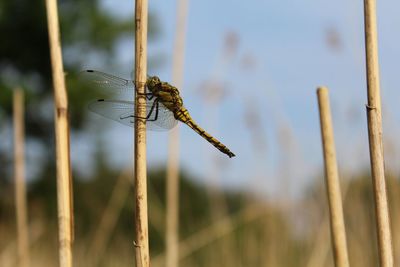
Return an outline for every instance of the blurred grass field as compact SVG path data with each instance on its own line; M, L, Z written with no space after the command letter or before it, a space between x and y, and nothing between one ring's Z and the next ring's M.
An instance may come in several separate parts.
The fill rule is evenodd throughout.
M188 173L181 177L180 241L179 245L181 256L180 265L188 266L333 266L325 190L324 184L316 181L299 200L268 200L241 192L231 192L214 189L214 194L218 194L219 201L223 201L223 210L213 217L213 210L218 206L210 195L213 190L203 184L195 183ZM103 172L88 182L74 181L75 219L75 242L74 246L75 266L94 266L95 259L99 261L97 266L131 266L133 259L132 249L133 231L133 211L132 186L123 186L118 190L129 190L129 195L121 191L117 194L125 196L116 214L116 224L110 231L110 236L104 243L104 251L99 255L93 249L94 235L107 233L96 233L118 176L118 171ZM378 265L376 234L372 191L369 176L362 176L346 179L343 196L346 227L350 262L351 266L373 267ZM32 266L56 266L58 257L57 250L57 231L55 194L45 190L55 185L49 178L46 182L34 183L28 193L31 260ZM165 172L161 169L150 173L149 194L150 241L151 245L152 266L164 266L165 207L164 200ZM12 185L1 185L0 262L2 266L16 266L16 244L13 199L11 194L6 194ZM398 207L400 186L397 179L389 178L388 186L393 234L394 252L399 251L400 234L398 228L400 216ZM395 253L397 262L400 254ZM123 179L132 179L123 175ZM322 175L318 181L323 181Z

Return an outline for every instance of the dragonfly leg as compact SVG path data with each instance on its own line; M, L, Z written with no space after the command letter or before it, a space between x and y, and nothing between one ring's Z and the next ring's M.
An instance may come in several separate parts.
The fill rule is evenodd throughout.
M156 121L158 117L159 105L159 103L156 99L153 103L153 104L147 116L146 115L146 120L149 121ZM154 119L149 119L154 110L155 108L155 115Z
M130 117L138 119L145 119L147 121L153 121L157 120L158 116L158 109L159 105L157 100L155 101L154 101L151 107L149 112L146 117L142 117L133 115L129 115L124 117L120 117L120 119L125 119ZM154 111L155 108L156 110L155 117L154 119L150 119L150 118Z
M147 100L152 100L154 97L155 96L151 93L137 93L137 95L145 96Z
M158 118L159 106L159 102L157 101L155 101L152 107L152 109L153 109L155 105L155 115L154 119L148 121L156 121Z

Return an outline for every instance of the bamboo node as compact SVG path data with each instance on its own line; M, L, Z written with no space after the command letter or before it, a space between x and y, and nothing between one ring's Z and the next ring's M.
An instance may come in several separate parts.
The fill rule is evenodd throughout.
M59 117L63 115L67 114L67 108L63 107L58 107L56 108L57 114L58 118Z
M377 108L374 106L372 106L367 104L365 105L368 111L372 110L376 110Z

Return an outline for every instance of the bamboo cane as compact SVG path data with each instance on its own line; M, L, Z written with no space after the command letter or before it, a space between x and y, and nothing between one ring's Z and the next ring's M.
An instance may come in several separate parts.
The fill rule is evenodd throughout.
M314 267L325 266L324 263L327 259L329 254L329 248L327 239L329 238L329 234L325 231L328 227L329 222L327 217L324 213L322 222L320 224L319 229L314 236L315 236L315 240L308 260L305 266L310 267ZM346 200L347 196L348 198L349 187L348 183L345 183L342 190L343 199ZM363 266L365 265L360 265Z
M382 127L381 106L379 73L378 50L377 37L376 14L376 0L364 0L364 11L366 58L367 86L368 99L367 112L371 169L375 202L375 208L377 220L377 226L380 266L389 267L393 266L393 256L392 241L390 227L389 210L386 189L384 166L384 160L382 134Z
M177 127L169 134L169 153L167 169L166 208L166 267L178 267L179 265L178 257L179 225L179 144L179 128ZM184 54L185 42L186 22L188 6L188 0L179 0L177 4L177 9L176 28L174 50L172 68L172 80L174 85L182 90L183 86L183 76Z
M136 239L135 244L136 266L141 267L150 267L148 232L148 216L147 193L147 181L146 158L146 122L143 118L135 120L134 139L134 165L135 187L135 196L136 200L135 211L135 225ZM147 67L147 44L148 10L148 5L147 0L135 0L135 79L138 83L136 84L135 111L136 117L142 118L146 117L146 99L144 95L145 91L144 82L146 81Z
M9 242L8 241L6 246L1 250L0 255L0 266L23 266L18 263L14 253L17 248L17 244L16 244L18 241L13 240ZM46 229L45 229L43 221L40 219L35 219L30 225L29 245L30 244L34 244L42 237L45 232ZM30 260L29 263L31 262Z
M55 104L55 128L56 150L57 181L58 214L59 232L59 263L61 267L68 267L72 266L72 259L73 227L72 194L72 184L70 168L69 143L68 103L64 77L63 63L62 58L57 7L57 0L46 0L47 18L48 22L49 40L51 59Z
M98 226L91 243L90 249L88 254L92 257L93 263L92 261L93 266L97 266L101 258L104 254L111 235L114 229L120 214L122 208L129 194L130 185L129 180L129 175L131 175L131 168L128 168L122 172L117 180L107 205L99 222Z
M13 102L14 137L14 165L15 187L16 218L17 224L18 266L24 267L28 267L30 264L29 241L27 213L26 187L25 180L25 163L24 156L25 152L24 145L25 140L24 133L24 94L21 89L17 89L14 91Z
M343 216L342 200L341 195L337 164L333 130L331 114L330 113L330 106L328 93L328 89L324 87L320 87L317 91L320 117L320 122L325 166L326 187L329 203L331 233L335 266L340 267L348 267L349 265L345 228Z

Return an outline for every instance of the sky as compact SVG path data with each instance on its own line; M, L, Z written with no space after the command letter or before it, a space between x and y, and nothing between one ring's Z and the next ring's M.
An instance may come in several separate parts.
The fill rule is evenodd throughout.
M323 165L316 92L317 86L324 85L329 87L339 167L342 173L354 174L369 167L369 154L365 105L367 101L364 50L363 15L363 1L290 0L258 1L217 0L189 1L185 54L183 89L180 88L186 106L195 120L203 127L232 150L237 156L231 159L222 154L185 125L180 126L180 155L181 167L207 183L214 175L224 187L254 190L271 195L286 187L285 192L298 193L315 179L320 179ZM386 167L399 172L399 144L394 141L399 133L400 112L398 108L400 76L398 72L400 31L400 18L397 12L400 8L400 1L378 1L378 28L385 145L389 145L386 151ZM156 55L163 59L161 66L148 70L166 81L171 81L171 70L176 18L176 1L149 1L149 9L160 21L161 37L149 42L149 57ZM132 129L92 114L94 123L106 123L109 127L103 143L111 161L117 166L125 166L132 163L133 136ZM148 132L148 154L149 168L166 164L168 152L168 132ZM133 62L133 39L122 42L118 49L118 58L126 69L125 73L115 73L111 66L87 66L88 68L102 70L128 79L131 75ZM103 7L116 16L133 17L134 2L103 0ZM91 148L86 145L83 137L72 136L71 152L74 163L79 166L81 158L90 155ZM214 81L224 87L224 95L219 101L211 102L201 93L207 81ZM224 62L225 41L228 35L237 37L237 48L229 59ZM253 129L248 126L249 117L257 122Z

